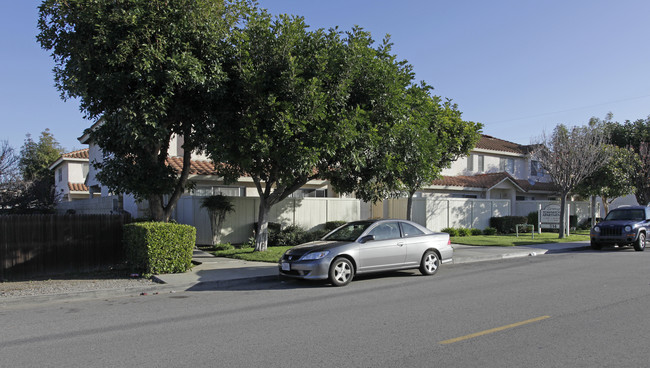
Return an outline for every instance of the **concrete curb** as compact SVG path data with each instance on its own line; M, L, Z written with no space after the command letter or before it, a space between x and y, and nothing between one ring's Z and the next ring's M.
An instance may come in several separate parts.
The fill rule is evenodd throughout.
M228 279L213 279L207 278L203 280L177 280L173 283L165 283L161 276L156 275L151 278L160 284L149 286L95 290L33 296L5 297L0 298L0 308L14 308L52 303L60 303L98 299L144 296L189 291L197 291L228 288L255 282L271 281L280 279L276 268L264 265L265 270L257 272L257 275L245 276L244 273ZM454 245L459 251L455 252L453 264L461 264L519 258L548 254L565 253L591 249L587 242L584 246L580 243L570 247L559 247L555 248L542 245L538 247L532 246L522 246L509 249L484 247L478 246ZM197 259L196 265L207 264L212 262L202 262ZM231 270L241 270L243 267L232 267ZM254 266L250 270L258 271ZM466 254L460 257L461 252ZM196 258L208 258L200 256Z

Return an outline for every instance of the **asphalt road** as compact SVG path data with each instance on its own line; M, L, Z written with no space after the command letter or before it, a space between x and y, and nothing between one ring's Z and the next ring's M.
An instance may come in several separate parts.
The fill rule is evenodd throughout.
M585 251L482 263L447 265L433 278L409 272L361 278L341 289L321 284L292 281L263 283L225 290L197 290L175 293L0 310L0 367L332 367L646 367L650 357L650 253L625 249L599 252Z

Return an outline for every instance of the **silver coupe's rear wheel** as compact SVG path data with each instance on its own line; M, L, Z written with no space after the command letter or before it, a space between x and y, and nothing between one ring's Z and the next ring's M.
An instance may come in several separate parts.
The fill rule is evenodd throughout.
M329 281L335 286L344 286L348 284L352 279L354 275L354 268L351 262L348 259L340 257L342 258L337 258L331 263L329 271Z
M440 260L437 254L430 250L425 252L422 258L420 266L420 272L424 275L434 275L437 271L440 265Z

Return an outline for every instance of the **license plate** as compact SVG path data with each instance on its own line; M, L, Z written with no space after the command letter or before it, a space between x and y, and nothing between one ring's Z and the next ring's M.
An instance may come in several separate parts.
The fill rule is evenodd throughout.
M281 265L282 271L290 271L290 265L289 263L283 262Z

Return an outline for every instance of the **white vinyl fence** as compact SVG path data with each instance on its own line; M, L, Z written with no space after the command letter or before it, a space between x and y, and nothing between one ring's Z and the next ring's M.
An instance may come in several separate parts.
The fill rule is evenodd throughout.
M388 199L378 205L363 203L357 199L325 198L288 198L271 208L269 220L286 226L298 225L309 231L321 227L328 221L353 221L371 217L406 218L407 198ZM439 231L447 227L477 228L482 229L488 227L490 218L511 215L511 200L426 197L413 199L413 221L425 226L434 231ZM246 243L253 234L253 227L258 217L259 197L231 197L235 211L227 214L222 231L222 241L237 244ZM194 226L197 230L197 244L210 244L212 240L209 216L206 210L200 206L202 197L190 196L183 196L179 201L172 216L177 222ZM118 207L118 197L104 197L92 199L58 203L56 212L63 213L68 209L74 209L78 214L111 213ZM538 210L539 205L560 204L556 201L517 201L514 206L514 215L525 216L529 213ZM586 202L570 202L570 215L577 215L579 222L590 216L590 204Z
M284 226L298 225L308 230L315 229L322 226L329 221L352 221L360 219L360 201L356 199L322 198L288 198L272 207L269 216L269 221L280 223ZM222 241L237 244L247 242L249 238L253 236L253 227L258 218L259 198L251 197L231 197L234 208L233 212L227 214L222 231ZM210 244L212 240L209 216L206 210L200 206L202 197L184 196L179 200L173 217L180 223L196 226L197 232L197 244Z
M430 197L424 198L413 198L413 221L425 226L434 231L439 231L448 227L478 228L483 229L489 226L490 217L510 216L510 200L471 199ZM386 200L384 206L384 216L391 218L406 219L407 198L402 198Z

